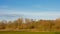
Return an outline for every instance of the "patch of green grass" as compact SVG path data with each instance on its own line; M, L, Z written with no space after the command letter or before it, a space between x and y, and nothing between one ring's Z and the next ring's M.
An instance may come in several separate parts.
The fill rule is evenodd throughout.
M60 34L60 32L17 32L9 31L11 32L7 31L5 32L0 32L0 34Z
M55 34L60 34L60 32L55 32Z

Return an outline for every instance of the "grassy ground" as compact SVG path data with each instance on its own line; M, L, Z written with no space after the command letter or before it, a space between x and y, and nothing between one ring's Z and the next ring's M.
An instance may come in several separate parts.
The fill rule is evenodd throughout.
M60 34L60 32L14 32L10 31L12 32L0 32L0 34Z

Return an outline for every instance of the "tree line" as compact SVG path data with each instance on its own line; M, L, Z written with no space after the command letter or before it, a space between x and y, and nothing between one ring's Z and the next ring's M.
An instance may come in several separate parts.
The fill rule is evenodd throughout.
M36 31L41 32L42 31L46 31L51 32L49 31L53 32L51 31L58 32L60 31L60 19L52 20L40 20L36 21L32 19L26 19L24 20L23 18L19 18L19 19L12 21L7 21L9 22L5 21L0 21L0 31L34 31L32 32Z

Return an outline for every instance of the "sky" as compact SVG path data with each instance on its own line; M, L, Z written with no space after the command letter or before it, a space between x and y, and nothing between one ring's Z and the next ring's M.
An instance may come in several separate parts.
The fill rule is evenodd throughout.
M0 0L0 20L12 20L16 19L20 17L26 18L39 19L53 19L60 18L60 0Z

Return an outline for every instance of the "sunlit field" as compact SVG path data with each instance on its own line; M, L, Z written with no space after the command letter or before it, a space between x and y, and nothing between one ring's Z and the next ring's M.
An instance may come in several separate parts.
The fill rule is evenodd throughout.
M11 31L9 32L5 31L7 32L0 32L0 34L60 34L60 32L15 32Z
M17 32L9 31L11 32L4 31L6 32L0 32L0 34L60 34L60 32Z

